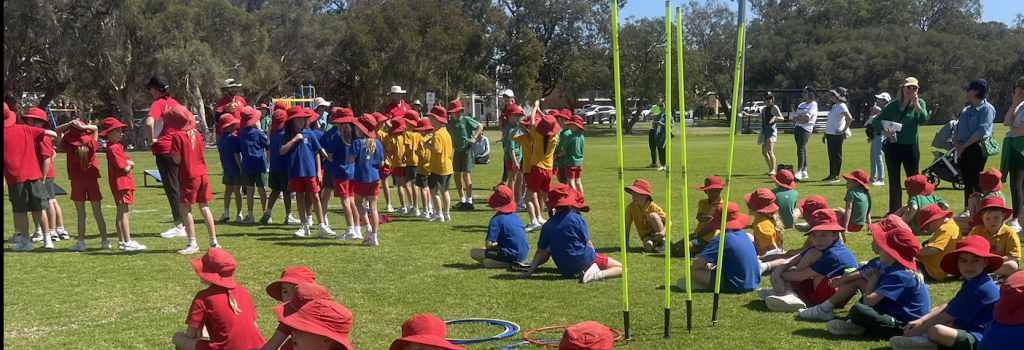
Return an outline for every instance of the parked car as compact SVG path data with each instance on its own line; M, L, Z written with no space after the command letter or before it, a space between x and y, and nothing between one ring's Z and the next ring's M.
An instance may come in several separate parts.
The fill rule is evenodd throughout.
M615 117L616 111L614 107L610 106L596 106L596 108L585 112L583 116L585 120L588 124L594 124L613 123Z
M640 109L638 109L639 115L642 121L649 121L652 117L650 114L652 109L654 105L647 105L645 106L644 106Z
M749 113L760 113L764 109L765 105L764 101L752 101L744 104L743 111Z
M599 106L591 104L586 104L582 108L574 110L574 114L577 115L583 116L588 111Z

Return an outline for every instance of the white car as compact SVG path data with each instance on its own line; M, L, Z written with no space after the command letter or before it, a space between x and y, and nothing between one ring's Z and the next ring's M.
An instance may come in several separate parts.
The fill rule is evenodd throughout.
M585 112L583 116L588 124L602 124L607 122L609 123L614 120L616 111L614 107L610 106L596 106L596 108Z
M596 105L588 104L586 106L585 104L582 108L574 110L574 114L577 115L584 116L586 112L587 112L599 106Z
M751 101L753 102L748 102L744 104L743 111L749 113L760 113L764 109L765 105L764 101Z

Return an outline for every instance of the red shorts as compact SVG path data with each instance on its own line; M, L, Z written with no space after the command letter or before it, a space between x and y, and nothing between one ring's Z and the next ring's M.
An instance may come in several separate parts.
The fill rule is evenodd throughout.
M609 261L609 256L601 253L596 253L596 256L592 264L596 264L599 269L603 270L607 269Z
M386 179L387 177L392 175L393 171L392 167L389 165L383 165L382 167L378 169L378 173L381 180Z
M526 176L528 190L535 192L542 192L546 193L550 191L552 179L552 170L548 169L545 169L534 166L528 176Z
M293 192L312 193L319 193L321 189L317 181L317 177L297 177L289 179L288 190Z
M343 180L335 178L333 180L333 187L335 191L335 197L340 198L346 198L353 197L354 193L354 179Z
M505 168L507 171L516 171L515 168L516 162L509 160L505 159L507 160L504 160Z
M864 227L863 224L858 224L850 223L847 228L848 233L849 232L858 232L862 231Z
M811 303L809 304L817 305L826 301L837 292L839 288L830 287L831 278L824 278L818 284L817 289L814 288L813 279L804 280L800 284L797 293L800 298ZM835 305L836 308L841 308L845 306L847 301L843 301L840 305Z
M406 168L407 167L404 166L400 167L395 167L391 168L391 175L397 178L406 178Z
M207 174L190 179L180 179L180 203L182 204L193 205L199 203L209 203L212 199L212 193Z
M577 179L581 177L582 167L583 166L565 166L564 169L564 173L566 177L566 178L573 179Z
M354 182L354 190L355 194L362 197L377 196L380 191L380 180L369 182L370 183L358 182Z
M134 204L133 192L134 190L127 189L125 190L113 190L112 192L116 205L129 204Z
M71 192L70 196L71 200L76 202L95 201L99 201L103 199L100 191L98 179L86 180L77 180L71 179Z

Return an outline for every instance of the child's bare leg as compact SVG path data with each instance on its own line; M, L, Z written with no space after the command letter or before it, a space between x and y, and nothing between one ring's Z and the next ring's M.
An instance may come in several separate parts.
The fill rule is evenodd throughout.
M85 240L86 223L85 202L81 201L74 201L77 214L78 223L77 228L78 233L77 238L80 242ZM21 232L28 232L27 230Z
M172 339L172 343L179 349L184 350L195 350L199 341L203 339L197 338L192 338L188 337L184 332L178 332L173 335Z
M957 329L940 324L936 324L927 331L927 336L931 342L947 347L952 347L956 339L958 333Z
M428 203L432 201L432 197L431 197L429 189L426 187L420 187L421 200L423 205L421 209L426 210L431 206Z
M325 223L324 207L322 207L319 193L311 193L312 200L314 207L315 213L317 216L319 223Z
M387 206L391 207L392 205L390 189L390 182L386 179L388 178L383 178L379 180L383 183L382 190L386 203Z
M431 188L430 190L431 198L431 202L434 208L436 208L436 213L441 213L443 212L440 193L437 189Z
M472 259L482 263L485 258L486 251L485 249L477 248L472 248L470 254Z
M254 207L255 186L246 186L246 203L248 212L252 212Z
M285 190L284 192L283 190L284 196L284 203L286 214L287 215L291 215L292 211L292 203L293 193L289 191Z
M18 231L23 232L29 232L28 229L29 221L27 213L13 213L15 227ZM28 237L26 236L20 236L23 237Z
M980 208L980 203L983 196L979 193L975 193L970 196L968 200L967 211L972 214L977 213Z
M104 217L102 211L102 201L91 201L92 211L102 240L107 240L107 229Z
M606 269L602 270L603 278L612 278L621 276L622 272L622 264L615 259L608 257L608 264Z
M694 283L700 284L704 286L710 286L711 277L715 273L715 269L710 269L705 266L697 266L695 265L691 267L691 284Z
M905 215L910 209L909 206L902 206L904 207L900 207L897 211L892 214L894 214L901 217Z
M366 217L366 209L363 204L364 197L358 195L355 195L354 204L356 214L359 219L359 224L362 224L362 222ZM366 223L369 224L369 222Z
M857 292L857 291L865 289L866 281L865 279L858 279L851 282L845 283L839 287L838 291L828 299L833 305L839 305L850 300Z
M202 216L204 220L212 243L216 242L216 234L215 225L213 219L213 215L207 203L198 203L200 210ZM212 244L210 245L216 245Z
M406 178L404 177L399 177L395 177L396 182L399 202L399 207L405 207L407 203ZM390 200L389 201L390 204Z
M190 243L195 240L195 229L194 218L193 218L191 205L185 204L179 204L179 210L182 216L183 225L186 232L187 237L190 241Z
M441 205L440 207L442 211L443 210L444 213L448 213L450 212L451 204L450 206L451 201L450 192L448 191L444 191L440 193L439 201Z
M356 226L359 224L355 220L356 214L356 210L353 197L343 197L342 200L343 204L343 208L345 212L345 216L347 227Z
M378 233L379 227L379 214L378 210L377 205L378 196L368 196L364 199L369 203L369 223L371 226L373 233Z
M44 241L49 242L50 240L47 235L49 231L49 224L47 216L47 213L44 209L39 211L33 211L32 214L33 219L36 225L40 227L43 233L44 237ZM26 230L22 232L27 232Z
M229 185L225 185L223 202L224 214L228 213L230 208L231 198L234 192L233 190L233 186Z
M310 224L308 221L308 217L307 208L305 204L306 202L306 193L302 192L295 192L296 200L298 205L298 209L299 219L301 223L306 225Z
M268 205L268 198L266 189L267 188L262 186L257 188L259 195L260 193L261 205L262 210L264 213L267 209Z
M535 193L535 200L538 210L537 214L538 214L537 218L541 218L542 216L544 206L548 199L548 192L540 191L542 192Z
M50 199L48 202L48 208L45 210L47 214L47 220L48 226L50 230L55 230L56 226L56 208L55 206L56 200ZM45 235L49 233L49 231L43 231L42 233Z
M1019 262L1012 260L1007 260L1003 262L1001 267L994 272L995 274L1003 276L1008 276L1013 273L1017 271L1019 267Z
M50 199L50 207L54 209L54 218L50 218L51 222L55 225L50 229L62 228L64 227L64 223L62 209L59 203L56 199Z
M329 212L329 202L331 194L331 189L324 186L319 194L319 198L320 206L322 207L325 214Z
M235 199L236 214L237 213L241 213L242 211L242 202L243 198L242 191L242 186L241 186L235 185L237 186L232 186Z

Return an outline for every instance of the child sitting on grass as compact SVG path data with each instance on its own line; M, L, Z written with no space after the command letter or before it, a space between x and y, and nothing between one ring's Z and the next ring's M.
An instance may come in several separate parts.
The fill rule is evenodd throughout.
M475 248L471 250L471 257L489 268L506 268L513 264L518 264L528 259L529 247L521 219L515 213L514 193L510 188L504 185L499 185L494 193L487 198L488 205L497 212L492 216L489 224L484 248Z
M857 335L868 334L876 337L885 338L903 334L903 329L908 323L918 319L928 312L930 303L928 289L913 260L919 249L919 243L907 224L899 216L891 215L881 221L870 225L870 230L879 254L880 268L872 268L863 272L864 283L860 290L863 297L851 307L848 320L831 320L826 325L827 330L833 335Z
M245 349L258 348L264 345L265 341L256 324L257 316L249 291L234 280L233 275L237 266L234 258L227 252L219 248L211 248L204 256L189 260L202 284L209 286L195 296L190 307L186 321L187 331L173 334L172 341L176 347L183 350L206 349ZM205 327L209 335L209 340L201 339L199 332Z
M847 179L847 192L844 198L846 202L845 208L836 208L837 217L843 218L842 224L845 228L843 241L845 241L845 232L860 232L866 224L870 224L870 211L871 205L870 188L868 184L868 176L866 172L858 169L849 174L844 174L843 177Z
M750 221L750 216L739 212L739 206L735 203L730 201L727 213L724 233L715 236L704 250L695 258L691 267L691 282L693 290L712 290L716 284L716 270L720 265L722 269L722 289L727 292L741 294L754 290L759 285L761 278L757 256L754 245L748 233L743 230ZM722 220L722 207L720 205L707 225L716 229L721 228ZM722 258L723 264L718 263L719 244L721 239L725 239ZM678 280L677 284L681 289L686 290L685 277Z
M720 196L724 186L721 178L713 175L707 177L704 181L704 186L696 186L697 190L705 192L707 198L703 200L698 201L698 210L696 216L698 223L694 232L689 237L672 244L672 254L677 257L683 257L685 252L685 248L684 244L689 244L691 253L698 254L705 248L713 237L719 233L718 231L707 227L707 223L711 218L715 207L721 205L725 202Z
M942 210L938 204L930 204L917 211L916 220L921 226L922 231L931 232L932 236L926 241L916 257L918 270L922 272L926 282L932 282L944 280L948 274L941 268L940 264L943 258L954 250L961 238L960 228L951 218L954 213Z
M998 197L1006 201L1004 194L1001 191L1003 185L1001 179L1003 175L1000 171L993 167L979 174L979 182L978 186L981 188L981 192L976 192L969 197L966 211L972 215L980 210L980 206L983 199L989 197ZM1007 225L1017 231L1021 230L1019 224L1014 220L1008 220Z
M992 321L993 309L999 297L999 289L988 274L1001 267L1002 259L997 255L989 253L990 245L985 239L979 236L971 236L957 243L957 249L942 259L942 267L947 273L963 277L965 281L956 295L947 303L933 309L926 315L906 325L903 336L895 336L890 339L890 346L896 350L935 349L937 345L956 350L971 350L976 348L986 324Z
M279 315L291 314L307 302L311 300L321 299L330 300L330 295L325 288L314 283L316 277L314 272L305 266L293 266L283 270L281 278L273 282L266 287L266 293L276 300L284 303L274 307L275 313ZM290 339L292 329L284 324L279 323L277 329L261 350L289 350L294 348Z
M1000 296L994 307L993 314L993 320L987 325L976 350L1004 350L1020 344L1020 336L1024 330L1024 272L1018 271L1005 278L1000 291Z
M905 186L908 197L907 205L897 210L894 214L899 216L910 225L911 229L916 233L920 233L920 224L916 218L916 214L919 209L930 204L938 204L942 210L946 210L949 208L948 204L942 199L932 194L935 186L927 182L927 178L923 175L915 175L908 177L905 181Z
M645 251L663 253L665 249L666 224L665 226L666 215L663 209L654 203L652 196L650 194L651 186L645 179L637 179L632 186L626 187L625 191L632 196L632 200L625 209L625 233L628 242L631 229L634 223Z
M329 295L325 298L320 298L302 303L298 310L286 316L278 314L279 322L292 329L292 342L295 350L353 350L349 337L349 333L352 325L353 315L347 308L336 302L329 300Z
M882 270L884 267L879 258L876 257L863 264L858 268L831 280L830 287L837 288L836 293L831 296L828 301L809 308L798 310L799 317L807 319L816 320L829 321L835 319L834 310L837 305L844 305L861 290L865 288L866 281L865 274L869 269ZM879 254L880 248L877 244L872 244L871 248L874 254Z
M466 349L450 343L446 338L446 325L444 321L434 315L428 314L421 314L409 318L402 326L401 338L394 340L388 350L464 350Z
M775 203L779 206L780 210L778 213L782 221L785 228L793 228L795 224L795 218L799 215L799 211L797 205L799 198L799 193L795 189L795 179L791 171L787 169L782 169L776 174L771 176L778 186L772 190L776 198Z
M752 223L753 233L752 238L758 258L768 255L785 254L783 241L784 239L784 225L779 215L780 208L775 202L776 198L774 193L766 188L760 188L755 191L745 195L745 201L747 206L750 211L756 213Z
M1005 220L1012 216L1012 209L1006 207L1001 197L988 197L982 200L979 212L974 215L974 227L970 232L969 236L977 235L985 238L991 245L991 252L1002 257L1003 261L1002 266L994 272L997 276L1007 276L1017 270L1020 262L1021 250L1020 240L1017 232L1004 224Z

